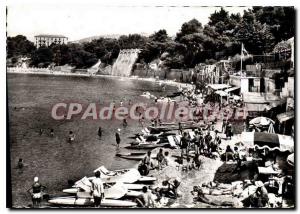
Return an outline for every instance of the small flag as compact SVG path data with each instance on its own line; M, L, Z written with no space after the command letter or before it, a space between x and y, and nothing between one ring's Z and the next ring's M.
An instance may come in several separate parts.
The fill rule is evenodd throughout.
M245 48L243 42L242 45L242 52L241 50L242 56L246 56L244 55L248 56L248 52Z

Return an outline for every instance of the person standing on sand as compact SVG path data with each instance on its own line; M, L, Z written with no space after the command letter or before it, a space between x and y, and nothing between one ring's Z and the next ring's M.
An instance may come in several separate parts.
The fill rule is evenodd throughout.
M120 136L120 131L121 131L119 128L118 130L115 134L117 146L119 149L119 145L121 141Z
M180 144L181 150L181 155L184 155L184 149L186 153L187 158L188 156L188 148L189 140L187 134L187 132L184 132L183 134L183 138L182 136Z
M142 117L142 113L141 112L140 115L140 117L139 122L142 128L144 128L144 125L145 121L143 120L145 120L143 115Z
M183 133L182 123L181 125L180 121L178 124L179 134L182 135Z
M200 142L200 135L198 131L196 129L195 134L195 136L193 140L194 146L195 146L195 150L196 154L199 154Z
M234 151L233 155L234 159L237 163L235 169L234 168L233 172L237 172L239 175L241 171L242 162L242 158L241 160L240 154L238 150L238 147L234 147Z
M158 153L157 154L156 159L157 157L158 165L158 170L161 170L162 168L162 164L164 160L163 150L164 149L160 148Z
M210 155L210 150L211 148L210 147L211 143L210 145L212 138L211 134L210 136L210 131L207 131L207 133L204 138L206 149L207 147L206 154L206 155Z
M102 199L104 199L104 190L103 183L100 177L101 174L100 171L96 171L95 174L95 179L93 179L91 183L92 183L92 187L91 194L93 196L94 202L94 207L100 207Z
M231 123L227 123L229 124L227 125L225 131L226 136L227 140L229 136L230 141L232 136L233 136L232 131L232 124Z

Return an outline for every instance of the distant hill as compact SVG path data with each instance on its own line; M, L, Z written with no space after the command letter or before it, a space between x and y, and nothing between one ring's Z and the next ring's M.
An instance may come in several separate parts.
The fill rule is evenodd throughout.
M90 41L95 40L101 38L108 38L117 39L121 36L123 35L120 34L107 34L105 35L93 36L77 40L73 41L69 41L72 43L79 43L92 42ZM140 35L145 36L149 36L149 34L147 33L139 33Z

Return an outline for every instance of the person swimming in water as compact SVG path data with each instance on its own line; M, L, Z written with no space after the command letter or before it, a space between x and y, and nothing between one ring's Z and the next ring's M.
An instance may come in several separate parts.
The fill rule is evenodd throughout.
M69 138L68 139L69 143L70 143L74 142L75 138L75 133L74 135L73 131L70 131L69 134Z
M21 169L24 167L23 159L21 158L20 158L19 159L17 166L20 170Z
M52 127L50 130L50 136L53 137L54 135L54 129Z

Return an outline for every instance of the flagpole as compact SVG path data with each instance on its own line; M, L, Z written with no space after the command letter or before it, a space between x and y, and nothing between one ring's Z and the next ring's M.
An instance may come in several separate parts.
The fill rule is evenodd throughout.
M242 62L243 58L242 60L243 54L243 44L242 42L241 49L241 57L240 70L240 74L241 72L240 76L242 77Z

